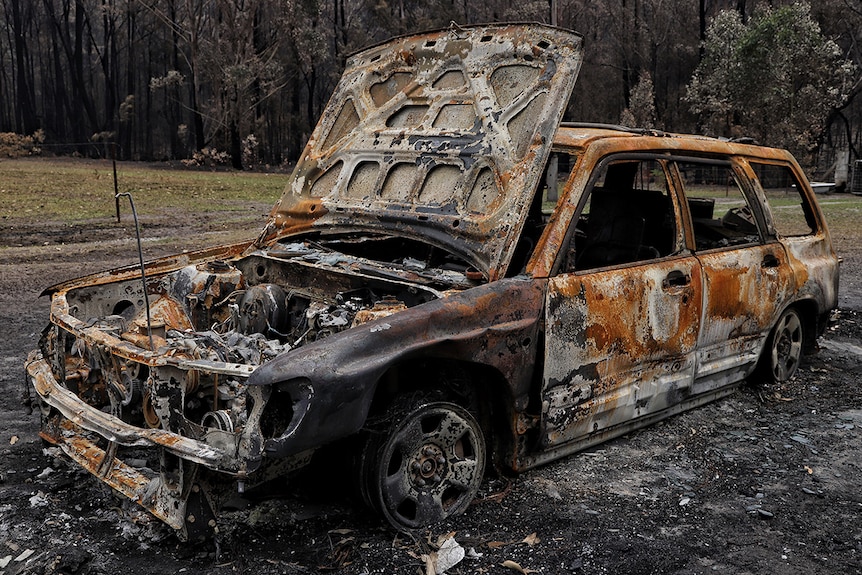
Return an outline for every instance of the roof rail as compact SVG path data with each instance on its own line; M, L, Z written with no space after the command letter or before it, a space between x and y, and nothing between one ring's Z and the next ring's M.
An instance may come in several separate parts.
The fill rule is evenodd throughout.
M640 135L646 135L660 137L664 137L668 135L666 132L656 129L631 127L615 124L596 123L576 122L562 122L560 127L577 128L602 129L624 132Z

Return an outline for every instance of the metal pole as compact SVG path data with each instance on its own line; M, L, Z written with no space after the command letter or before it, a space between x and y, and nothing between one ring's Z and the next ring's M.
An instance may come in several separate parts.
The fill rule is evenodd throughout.
M116 160L116 142L110 142L113 171L113 178L114 192L116 213L116 217L118 224L121 220L120 213L120 207L118 187L118 182ZM129 196L130 200L131 202L131 196Z
M151 351L155 351L153 342L151 317L150 310L150 305L148 296L146 274L143 256L141 238L137 214L134 202L131 193L125 192L116 196L117 202L119 202L119 196L124 196L128 198L133 216L136 234L143 292L146 310L147 329Z

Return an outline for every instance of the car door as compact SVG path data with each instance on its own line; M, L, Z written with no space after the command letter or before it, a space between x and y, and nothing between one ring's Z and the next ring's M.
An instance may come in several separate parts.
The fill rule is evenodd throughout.
M689 395L694 369L694 356L699 328L702 283L699 261L685 250L679 208L669 191L666 161L654 157L629 154L606 159L596 168L569 231L568 249L564 249L557 272L550 277L546 303L544 367L541 395L542 411L540 442L545 449L568 443L571 448L580 448L646 423L652 417L683 401Z
M693 248L704 274L703 313L693 393L705 393L745 378L757 362L763 343L776 319L794 291L794 283L786 252L778 240L764 233L764 214L744 169L727 158L682 158L672 162L690 210L693 235Z

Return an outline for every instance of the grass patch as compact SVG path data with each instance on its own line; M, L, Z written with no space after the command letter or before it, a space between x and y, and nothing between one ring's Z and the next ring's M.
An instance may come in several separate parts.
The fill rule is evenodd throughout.
M862 196L849 195L833 196L819 198L819 204L825 216L828 225L834 234L838 230L845 236L862 238Z
M111 161L30 158L0 161L0 215L6 223L41 221L57 221L68 223L115 217L113 171ZM180 210L184 212L217 215L260 210L260 206L272 206L279 197L288 179L286 174L176 169L122 161L117 166L119 191L132 193L139 214L166 215ZM121 197L121 212L128 213L128 200Z
M133 193L139 216L155 218L169 218L178 213L205 215L207 220L214 225L247 219L256 226L262 223L261 216L268 211L280 196L289 178L287 173L259 173L178 169L143 163L121 162L118 166L119 191ZM114 221L115 213L112 168L111 161L67 159L24 158L0 160L0 216L4 226L14 226L19 223L56 222L71 224L96 220ZM817 196L834 240L843 246L862 246L862 197L848 194L832 194ZM798 199L792 194L769 195L774 208L798 204ZM127 199L121 198L121 209L124 219L128 220L129 209ZM725 189L715 190L714 197L723 198ZM545 208L553 208L553 204L547 203Z

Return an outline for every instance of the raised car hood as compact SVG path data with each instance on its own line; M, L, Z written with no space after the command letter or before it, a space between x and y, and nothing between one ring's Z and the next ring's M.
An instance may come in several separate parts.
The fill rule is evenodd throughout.
M286 189L257 244L262 245L282 237L309 230L350 229L390 233L422 240L459 254L491 280L503 276L571 91L582 59L581 38L573 32L540 25L490 25L450 29L395 39L352 56L294 171Z

